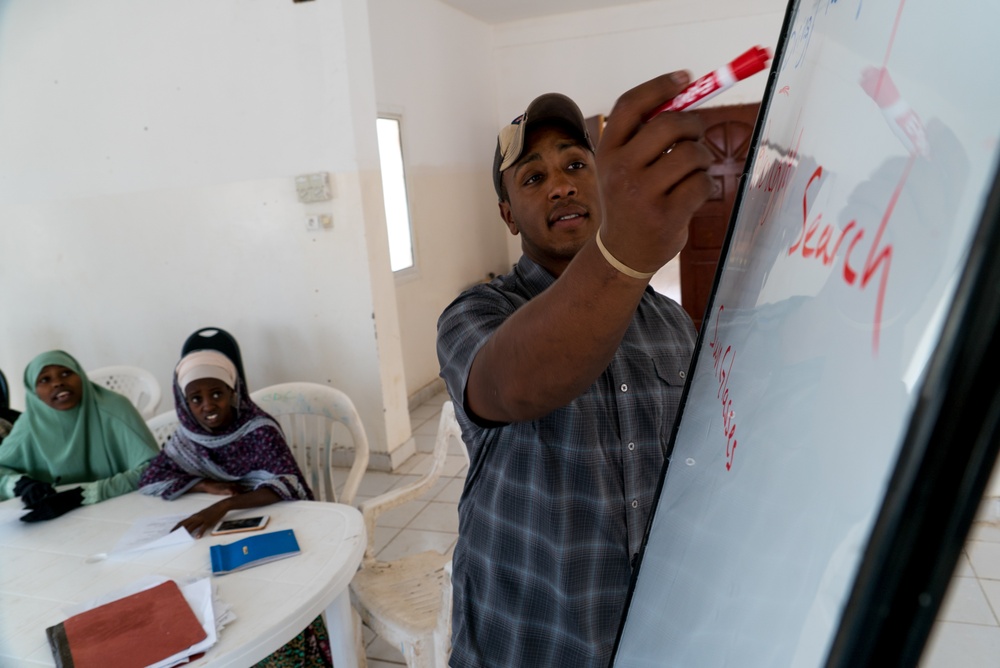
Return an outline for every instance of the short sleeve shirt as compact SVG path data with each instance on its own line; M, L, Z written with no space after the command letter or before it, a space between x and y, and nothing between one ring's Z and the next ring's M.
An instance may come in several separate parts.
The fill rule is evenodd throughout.
M493 425L469 417L463 404L469 369L479 349L515 310L550 286L556 279L525 256L511 273L466 291L447 307L438 322L438 357L472 461L459 505L460 528L453 563L454 610L452 666L607 666L626 598L634 555L638 554L658 484L696 336L691 320L678 304L648 287L610 364L587 391L567 405L536 421Z

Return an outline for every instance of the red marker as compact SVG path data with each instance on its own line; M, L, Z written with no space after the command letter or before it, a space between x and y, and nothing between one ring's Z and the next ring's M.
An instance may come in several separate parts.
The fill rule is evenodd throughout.
M643 120L647 122L663 111L678 111L689 108L714 96L733 86L738 82L764 69L770 60L771 54L766 48L755 46L726 65L696 80L671 100L653 110Z

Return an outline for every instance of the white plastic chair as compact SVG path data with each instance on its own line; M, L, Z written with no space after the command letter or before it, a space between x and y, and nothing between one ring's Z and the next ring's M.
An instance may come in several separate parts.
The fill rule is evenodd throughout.
M382 513L419 497L434 485L444 469L451 437L457 439L467 460L468 456L455 415L452 402L447 400L442 407L431 468L423 477L407 486L390 491L361 503L359 507L364 517L368 542L362 565L350 585L352 603L363 621L377 634L391 644L400 648L409 668L445 668L451 651L451 555L428 551L387 562L376 561L374 546L376 522Z
M161 399L161 389L154 375L150 372L142 368L131 366L119 365L104 367L87 372L88 379L93 382L127 397L138 410L143 418L147 420L155 415Z
M146 420L146 423L152 433L158 445L161 450L179 425L179 421L175 411L171 410L160 414Z
M318 500L336 502L352 505L362 478L367 468L369 456L369 446L364 428L353 402L344 392L328 386L309 382L291 382L265 387L250 394L254 402L277 420L281 426L290 449ZM332 466L342 464L333 460L349 450L353 450L353 462L341 493L338 498L332 476ZM350 435L350 443L343 437Z

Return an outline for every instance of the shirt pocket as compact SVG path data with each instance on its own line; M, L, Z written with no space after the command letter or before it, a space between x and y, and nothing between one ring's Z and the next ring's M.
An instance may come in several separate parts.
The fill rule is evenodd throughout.
M653 356L653 362L656 373L659 378L672 387L682 388L686 382L690 360L690 356L673 353L663 353Z

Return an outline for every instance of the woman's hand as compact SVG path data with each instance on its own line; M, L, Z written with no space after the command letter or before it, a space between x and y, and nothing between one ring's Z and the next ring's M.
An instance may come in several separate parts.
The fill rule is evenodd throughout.
M189 492L199 492L225 496L233 496L241 493L245 490L239 483L233 482L226 482L211 480L203 480L191 487Z
M202 537L212 530L230 510L259 507L274 504L282 499L270 488L263 487L249 492L241 491L236 483L220 483L212 481L203 481L203 483L211 483L215 485L236 485L236 491L229 492L227 497L188 517L175 525L171 531L184 527L195 538Z
M194 514L183 520L173 527L172 531L182 527L186 529L192 537L199 538L210 532L222 519L228 511L227 505L223 502L218 502Z
M45 499L56 494L56 490L51 483L36 480L26 475L22 475L18 480L13 490L15 496L20 496L26 508L32 509L38 504Z

